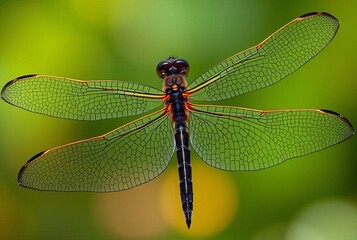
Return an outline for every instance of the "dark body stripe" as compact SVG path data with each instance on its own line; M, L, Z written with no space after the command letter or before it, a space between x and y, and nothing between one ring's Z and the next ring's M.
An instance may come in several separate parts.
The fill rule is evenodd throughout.
M183 211L185 216L187 226L190 227L191 222L192 218L193 204L193 198L192 175L191 162L190 158L189 137L187 126L187 113L185 109L185 101L186 101L182 95L182 90L172 90L170 94L170 98L169 102L171 107L172 118L175 124L175 140L177 157L178 165L179 178L180 182L180 192L182 204Z
M177 130L175 134L176 149L177 155L180 184L180 191L182 206L188 227L190 227L192 217L193 205L193 194L192 179L192 175L190 157L190 151L188 143L188 132L185 130Z

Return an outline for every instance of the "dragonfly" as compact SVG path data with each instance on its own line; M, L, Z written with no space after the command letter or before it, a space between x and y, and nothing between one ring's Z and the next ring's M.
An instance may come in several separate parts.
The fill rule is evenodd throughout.
M285 25L257 45L236 54L219 63L203 73L189 84L185 81L190 69L189 63L181 58L171 57L159 63L156 68L157 75L164 81L162 90L142 84L112 80L91 80L86 81L46 75L28 75L17 78L7 83L2 90L1 96L6 102L29 111L65 119L84 120L97 120L132 116L151 111L146 115L126 124L103 135L67 144L40 152L24 164L18 175L18 185L28 188L47 191L74 191L109 192L126 190L148 182L155 178L165 170L175 152L177 156L180 194L186 225L190 228L193 210L193 191L190 146L195 150L202 160L211 166L222 170L235 171L249 171L270 168L290 159L318 151L346 140L354 134L354 129L348 119L333 111L320 109L257 110L233 106L195 104L190 100L205 101L216 101L230 98L273 85L298 69L324 49L334 37L339 27L339 21L332 15L322 12L314 12L300 16Z

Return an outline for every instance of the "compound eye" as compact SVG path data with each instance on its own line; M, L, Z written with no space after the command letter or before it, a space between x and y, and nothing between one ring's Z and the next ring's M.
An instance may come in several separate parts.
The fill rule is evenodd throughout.
M165 60L166 61L162 61L157 65L156 70L157 75L161 78L164 78L166 76L171 65L171 63Z
M175 67L178 69L178 73L187 75L188 74L190 69L189 64L186 60L182 59L176 59L174 63Z

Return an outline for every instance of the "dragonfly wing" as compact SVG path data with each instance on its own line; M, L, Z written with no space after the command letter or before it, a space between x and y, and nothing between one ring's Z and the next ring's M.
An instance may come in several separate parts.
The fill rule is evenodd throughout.
M174 152L174 145L172 124L167 114L160 111L144 117L112 131L105 135L65 145L48 150L36 155L25 164L19 172L18 181L21 186L40 190L61 191L81 191L104 192L120 191L134 187L147 182L156 177L165 170Z
M339 23L337 19L331 15L326 13L310 13L295 19L278 30L258 45L237 54L223 61L204 73L192 82L187 93L192 93L191 99L212 101L230 98L242 94L269 86L276 83L285 77L298 69L325 48L335 35L339 27Z
M162 102L163 92L151 87L139 84L119 81L107 81L103 80L95 81L83 81L72 79L52 76L40 75L28 75L13 80L6 84L1 93L3 99L11 104L30 111L56 117L79 120L95 120L122 117L139 114L159 106Z
M190 113L190 119L191 143L198 154L205 162L212 166L226 170L258 170L274 166L292 158L308 154L328 147L338 143L352 136L354 132L352 125L347 119L334 112L326 110L309 109L305 110L287 110L263 111L233 107L217 106L193 105L193 109Z

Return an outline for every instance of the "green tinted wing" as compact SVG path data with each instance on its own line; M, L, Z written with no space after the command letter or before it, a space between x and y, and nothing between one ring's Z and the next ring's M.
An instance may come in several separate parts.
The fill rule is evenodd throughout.
M116 81L107 81L103 80L95 81L83 81L72 79L52 76L38 75L28 75L13 80L6 84L1 93L3 99L11 104L30 111L60 118L80 120L95 120L122 117L139 114L147 111L159 106L162 102L163 92L154 88L135 83Z
M149 181L158 176L161 172L165 170L173 154L174 150L173 130L171 121L166 113L159 111L123 126L105 135L61 146L39 153L28 161L22 168L19 174L18 181L21 186L40 190L61 191L81 191L104 192L118 191L131 188Z
M189 121L191 142L198 155L207 163L212 166L226 170L258 170L274 166L292 158L315 152L336 144L352 136L354 132L352 125L347 119L331 111L325 110L289 110L261 111L234 107L193 105L193 109L190 113Z
M269 86L276 83L285 77L298 69L315 56L332 40L338 30L339 24L338 20L334 17L326 13L310 13L295 19L278 30L258 45L237 54L223 61L204 73L192 82L189 86L188 93L192 93L191 99L214 101L229 98L259 89Z

